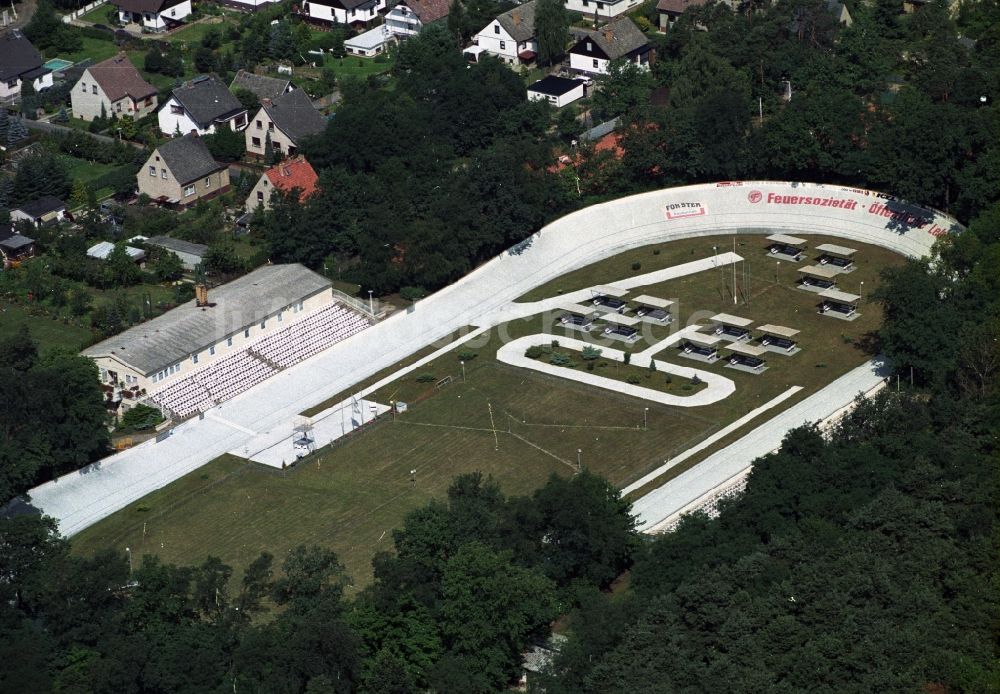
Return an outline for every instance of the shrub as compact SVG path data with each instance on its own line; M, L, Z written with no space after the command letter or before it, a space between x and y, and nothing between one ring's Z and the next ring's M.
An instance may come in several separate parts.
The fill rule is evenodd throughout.
M637 261L636 261L631 264L631 268L633 271L637 271L641 269L641 262Z
M633 384L634 385L639 383L640 382L640 378L638 376L634 375L629 375L626 380L629 384Z
M627 365L630 364L631 357L631 353L629 352L625 352L623 358L623 363Z
M123 416L121 423L123 428L138 431L152 428L163 421L163 417L159 409L140 404L128 410Z
M818 363L814 366L817 368L825 368L827 367L826 363L824 363L820 362L822 363Z
M463 350L457 355L460 360L468 362L476 358L478 354L469 350Z
M692 390L693 386L689 383L682 386L682 390L687 391L688 391Z
M549 363L558 366L563 366L570 367L573 363L571 358L569 355L562 353L554 353L550 356Z
M593 371L595 362L591 360L587 362L587 370L589 371Z
M560 344L558 340L552 340L551 345L552 348L559 348Z
M665 376L665 383L670 384L672 383L672 378L671 374L667 373Z
M423 287L415 286L405 286L400 289L400 295L404 300L413 301L423 298L428 294Z
M690 384L696 386L700 384L701 384L701 380L697 374L695 374L691 379Z
M422 373L415 378L418 383L424 383L433 382L436 378L434 374L428 373Z
M543 350L541 346L534 345L527 348L525 352L525 356L532 359L536 359L543 355Z
M583 359L592 363L592 362L600 357L602 350L591 346L587 346L582 349L581 355Z
M655 256L660 254L662 249L656 248L654 250L653 248L652 254Z

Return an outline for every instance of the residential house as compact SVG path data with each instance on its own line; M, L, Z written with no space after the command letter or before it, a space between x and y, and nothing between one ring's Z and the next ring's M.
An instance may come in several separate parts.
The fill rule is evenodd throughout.
M12 224L4 228L0 228L0 259L4 268L8 267L10 264L33 256L35 252L35 240L16 231Z
M651 51L648 39L629 17L622 17L594 31L588 31L570 50L570 68L578 72L595 75L608 73L609 63L614 60L625 59L647 69Z
M232 92L240 88L252 93L259 99L276 99L296 88L290 80L259 75L241 69L236 74L229 88Z
M304 0L299 12L309 19L322 24L341 24L356 27L364 27L379 17L381 12L387 8L387 0Z
M275 156L279 158L295 156L304 138L321 133L326 128L326 118L313 107L308 96L302 90L294 90L274 100L265 99L245 132L247 153L260 157L264 157L269 138Z
M700 7L706 4L707 0L658 0L656 7L658 15L658 27L659 31L664 32L671 28L678 19L690 8Z
M213 133L220 127L227 127L235 131L241 131L247 125L247 111L219 78L214 75L198 77L173 90L171 96L159 111L158 118L160 131L167 136L194 133L205 135Z
M513 65L533 62L537 54L538 46L534 25L536 4L537 0L532 0L502 14L476 35L476 42L480 50L495 56L504 62Z
M297 189L299 202L305 200L317 190L318 177L314 169L302 156L285 161L267 170L251 191L245 205L246 212L252 213L259 207L270 209L271 194L275 191L280 191L284 193L291 193Z
M177 26L182 23L181 20L191 15L193 10L191 0L112 0L111 4L117 8L119 21L123 24L138 24L143 32L160 32Z
M559 108L584 97L584 80L571 79L550 75L528 86L527 91L527 99L546 101Z
M37 91L53 86L52 71L44 67L41 56L28 39L15 29L0 34L0 101L11 102L20 97L22 83L29 80Z
M228 167L215 161L204 142L196 135L187 135L171 140L157 147L137 174L138 191L161 203L186 207L202 199L208 199L227 191L230 184Z
M220 4L239 10L253 12L279 0L217 0Z
M197 265L201 264L209 249L207 245L190 242L165 236L155 236L144 241L145 245L164 249L178 257L183 268L188 271L194 271Z
M588 17L600 19L612 19L636 8L641 5L643 0L565 0L565 6L569 10L581 13Z
M360 34L350 37L343 42L346 53L361 57L374 57L385 51L388 45L395 43L396 39L395 35L391 33L386 25L382 24Z
M87 67L71 91L71 100L73 115L86 121L92 121L102 115L131 116L137 120L154 112L157 105L157 89L145 80L123 52L116 56L92 66Z
M385 25L392 34L399 38L405 38L416 35L427 25L444 19L449 14L450 4L448 0L402 0L389 11L385 18Z
M86 256L99 260L107 260L115 248L115 244L107 241L102 241L88 248ZM141 249L129 246L125 246L125 252L135 263L141 266L144 264L146 256L145 251Z
M10 210L10 218L12 222L23 221L29 221L36 227L60 221L66 217L66 204L61 200L53 196L44 196Z

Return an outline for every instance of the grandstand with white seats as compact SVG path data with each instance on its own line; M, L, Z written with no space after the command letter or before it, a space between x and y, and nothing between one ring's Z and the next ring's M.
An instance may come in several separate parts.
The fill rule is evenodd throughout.
M86 349L83 354L92 358L100 369L101 382L110 400L121 402L123 410L139 402L157 406L178 420L207 410L258 385L270 377L369 327L375 319L362 303L336 296L328 280L300 265L269 265L212 290L206 302L193 301Z

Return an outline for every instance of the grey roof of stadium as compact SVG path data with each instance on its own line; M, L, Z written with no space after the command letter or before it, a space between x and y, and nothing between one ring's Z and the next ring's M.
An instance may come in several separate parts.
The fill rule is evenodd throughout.
M330 287L331 281L299 264L267 265L229 283L210 290L209 295L210 307L198 308L193 300L156 318L133 327L84 350L80 353L89 357L113 357L147 375L154 373L187 358L226 337L257 323L282 309Z

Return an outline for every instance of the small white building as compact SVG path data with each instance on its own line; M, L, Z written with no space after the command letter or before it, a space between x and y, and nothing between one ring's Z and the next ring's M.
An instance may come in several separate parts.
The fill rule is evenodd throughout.
M241 131L246 127L248 120L247 110L218 77L211 75L198 77L175 89L158 114L158 122L161 133L168 136L192 134L205 135L214 133L219 127L227 127L235 131Z
M590 31L570 49L570 68L577 72L594 75L607 74L610 61L624 59L634 63L648 70L651 51L648 39L629 17L622 17L594 31Z
M299 13L313 20L331 24L341 24L356 27L366 26L379 17L381 11L385 10L387 6L386 0L303 0Z
M450 6L448 0L402 0L388 12L385 18L385 25L394 36L401 38L417 35L427 25L444 19L449 14Z
M387 26L382 24L344 41L344 47L347 54L363 57L374 57L384 52L389 44L395 41L395 37L389 30Z
M121 54L87 68L71 91L71 100L73 115L86 121L92 121L103 114L107 117L129 115L137 120L150 114L156 110L157 102L157 89L144 80L125 54Z
M584 80L571 79L550 75L528 86L527 91L527 99L535 101L547 101L559 108L584 97Z
M41 56L28 39L15 29L0 35L0 101L13 101L20 97L22 83L30 80L36 92L52 86L53 82L51 71L44 67Z
M27 221L32 223L36 227L61 221L66 218L66 204L61 200L53 196L44 196L10 210L10 218L12 222Z
M155 236L144 241L146 245L164 249L177 257L181 262L182 267L189 272L195 270L196 266L202 263L209 250L208 246L166 236Z
M115 244L107 241L102 241L88 248L86 254L88 257L100 260L107 260L115 248ZM136 263L141 265L145 260L145 251L136 247L125 246L125 253Z
M596 17L600 19L612 19L634 9L642 4L642 0L565 0L565 6L569 10L581 13L591 18Z
M192 14L192 7L191 0L113 0L112 4L117 8L119 21L123 24L138 24L142 30L150 32L160 32L180 25L182 19Z

